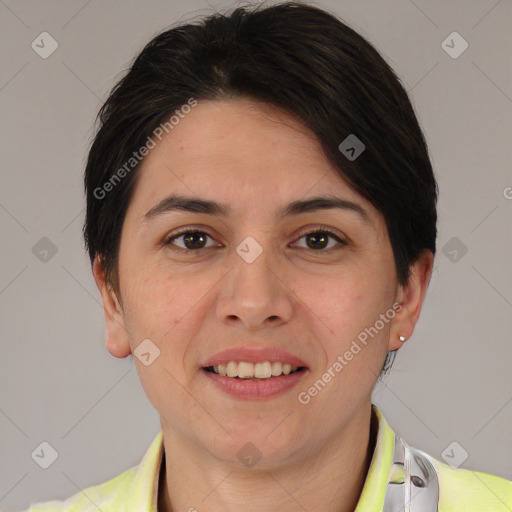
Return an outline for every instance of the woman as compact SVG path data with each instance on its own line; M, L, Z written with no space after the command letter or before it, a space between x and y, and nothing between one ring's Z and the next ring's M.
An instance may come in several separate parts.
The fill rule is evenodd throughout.
M228 16L214 15L197 24L181 26L162 33L147 45L99 112L100 126L90 151L85 174L87 212L84 233L96 281L104 302L108 352L120 359L132 354L143 388L161 418L161 429L140 465L61 502L50 502L45 510L221 511L231 510L371 512L380 511L503 511L512 509L512 483L498 476L454 468L406 444L390 427L370 397L380 374L389 370L395 352L413 335L430 279L436 247L436 204L438 191L424 138L406 93L389 65L365 39L327 12L301 3L285 3L271 7L239 8ZM29 511L43 510L37 503Z

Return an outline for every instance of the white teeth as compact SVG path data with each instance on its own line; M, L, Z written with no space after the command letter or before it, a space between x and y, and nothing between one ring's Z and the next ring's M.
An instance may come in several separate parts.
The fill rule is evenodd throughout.
M230 361L227 365L221 364L212 367L214 372L222 376L245 378L253 378L266 379L274 376L287 375L299 369L287 363L285 364L278 362L262 362L254 364L250 362L242 362Z
M272 364L272 368L271 370L272 376L277 376L281 375L282 371L282 364L279 362L273 362Z
M262 363L258 363L254 365L254 377L259 378L267 378L271 377L271 366L269 362L264 362Z
M236 362L232 361L230 361L227 366L226 373L227 371L226 375L229 377L236 377L237 375L237 371L238 365ZM216 367L214 367L214 372L216 369Z
M240 362L238 365L238 371L237 373L239 378L253 378L254 376L254 365L253 363L245 362Z

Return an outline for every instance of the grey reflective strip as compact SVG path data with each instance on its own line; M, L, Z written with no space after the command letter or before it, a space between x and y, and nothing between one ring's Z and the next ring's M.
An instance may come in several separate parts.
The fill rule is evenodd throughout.
M383 506L382 512L438 512L439 492L439 483L435 469L425 453L409 446L396 434L391 468Z
M391 468L382 512L398 512L403 509L405 502L404 477L404 467L405 449L404 445L400 442L400 438L395 433L394 449Z

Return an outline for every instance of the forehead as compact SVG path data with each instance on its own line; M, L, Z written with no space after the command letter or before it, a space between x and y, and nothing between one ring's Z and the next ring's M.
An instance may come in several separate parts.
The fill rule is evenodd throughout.
M215 167L216 175L222 174L228 176L235 171L239 177L249 178L256 173L256 178L270 168L275 171L286 170L291 174L300 161L300 168L312 167L324 174L329 165L315 136L304 126L290 115L274 106L245 99L237 99L226 101L201 101L170 131L146 157L142 167L149 167L156 163L181 164L191 173L197 170L204 170L205 165Z
M276 207L304 197L329 193L363 204L369 213L373 210L372 205L351 189L335 170L326 157L316 136L298 120L275 106L247 99L238 99L226 101L201 101L187 114L182 116L179 121L145 157L139 169L140 174L133 201L143 203L140 208L150 208L170 192L216 199L222 202L238 202L247 210L252 211L271 201L276 202Z

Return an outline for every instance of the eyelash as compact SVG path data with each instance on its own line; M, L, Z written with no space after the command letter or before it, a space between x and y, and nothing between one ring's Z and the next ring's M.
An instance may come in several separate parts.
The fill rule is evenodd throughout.
M173 241L178 238L189 233L199 233L204 234L213 239L207 232L194 228L186 228L173 234L165 239L163 243L164 246L168 246L175 252L183 254L196 253L203 250L208 249L208 247L199 249L187 249L171 247ZM334 231L325 226L320 226L320 227L304 233L299 236L298 240L308 235L318 233L326 233L330 236L338 241L341 246L333 250L338 250L349 244L345 240L341 239ZM323 249L319 250L309 249L309 250L319 254L330 254L333 249Z

